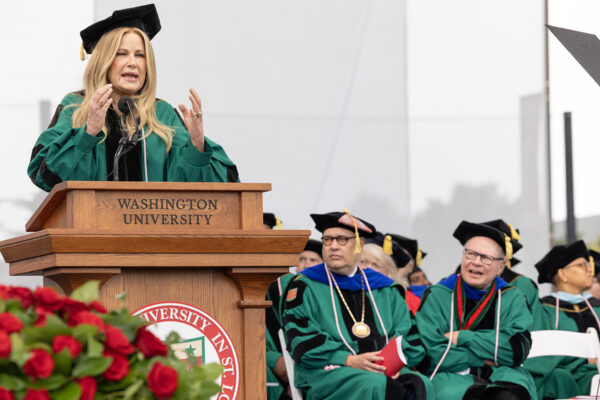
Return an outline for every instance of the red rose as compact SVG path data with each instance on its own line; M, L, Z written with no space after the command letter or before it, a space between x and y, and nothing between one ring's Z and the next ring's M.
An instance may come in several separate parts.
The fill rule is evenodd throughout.
M36 307L35 309L36 315L37 313L37 318L34 324L34 326L39 327L43 327L46 325L47 315L50 313L40 307Z
M146 327L142 327L138 329L135 341L135 344L142 353L147 357L152 357L157 355L166 356L167 354L167 348L165 344L161 341L151 332L146 329Z
M46 288L38 287L33 294L36 305L37 305L48 311L52 311L53 312L59 310L63 304L63 300L59 294L54 290L50 288Z
M0 314L0 330L2 330L9 334L15 332L21 331L24 326L22 322L12 314L9 312L5 312Z
M24 365L24 370L27 375L36 378L47 378L51 376L53 370L55 365L54 361L52 357L46 350L40 349L35 349L31 351L33 355Z
M45 389L35 390L37 389L28 389L23 399L24 400L50 400L50 397L47 390Z
M94 300L96 301L91 302L89 305L92 309L99 313L104 314L108 312L106 308L98 301Z
M52 345L52 349L56 354L66 348L69 350L72 358L75 358L81 352L82 346L80 342L73 337L69 335L57 335L53 340Z
M148 386L159 400L165 400L170 398L177 388L178 380L178 375L176 370L170 366L166 366L157 361L153 365L151 370L147 378Z
M97 315L89 311L82 311L72 316L69 322L70 325L74 325L85 324L98 326L99 329L102 330L104 329L104 323L102 319Z
M95 396L97 388L97 383L95 379L91 377L85 377L76 380L80 386L81 390L81 394L78 400L93 400Z
M8 334L3 331L0 331L0 358L6 358L10 355L11 351L11 342L9 337ZM1 400L1 396L0 399Z
M9 299L9 295L8 293L9 289L10 288L4 285L0 285L0 298L2 298L2 300L6 300Z
M108 351L105 351L103 355L107 357L112 357L113 360L111 364L108 369L104 372L104 376L109 380L118 381L124 378L129 372L129 363L127 358L119 354Z
M106 344L106 348L110 350L121 355L125 356L135 351L135 349L129 342L126 336L117 328L109 325L105 325Z
M14 400L14 396L12 392L4 388L1 388L0 386L0 400Z
M67 317L67 318L78 313L82 311L89 311L89 307L85 303L65 297L63 301L62 309Z
M29 288L21 287L10 287L8 290L9 297L19 299L23 308L27 308L33 305L33 296L32 292Z

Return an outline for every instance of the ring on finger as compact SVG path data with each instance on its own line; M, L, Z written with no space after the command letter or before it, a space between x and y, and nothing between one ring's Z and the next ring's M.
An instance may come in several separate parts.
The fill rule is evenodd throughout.
M202 112L198 112L195 114L197 118L201 118L202 116Z

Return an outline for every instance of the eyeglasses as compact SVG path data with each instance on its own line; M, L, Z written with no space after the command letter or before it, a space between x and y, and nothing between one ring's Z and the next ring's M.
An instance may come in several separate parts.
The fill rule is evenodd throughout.
M588 261L584 261L579 263L566 266L563 268L580 267L581 267L586 270L590 268L590 264Z
M332 244L334 240L341 246L345 246L348 241L348 240L356 238L353 236L335 236L337 237L329 236L324 236L321 238L322 240L323 245L328 246Z
M491 265L493 261L499 261L504 259L504 257L497 258L487 255L479 253L469 249L465 248L464 250L464 254L467 259L472 260L477 259L475 258L479 257L481 261L484 265Z

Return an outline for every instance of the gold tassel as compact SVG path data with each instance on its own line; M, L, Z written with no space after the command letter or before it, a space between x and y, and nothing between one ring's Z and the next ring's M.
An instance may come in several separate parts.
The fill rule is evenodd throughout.
M392 240L391 236L390 235L386 235L383 244L383 249L385 253L389 255L393 255Z
M359 255L362 251L360 243L360 236L359 236L357 224L354 218L351 214L348 209L345 209L341 211L343 212L349 216L353 222L355 231L356 243L354 253Z
M279 217L277 216L275 216L276 228L276 230L282 230L282 223Z
M507 264L506 265L508 269L512 269L512 267L511 260L507 260Z
M415 262L416 266L419 268L422 262L422 252L420 248L418 248L417 251Z
M82 40L80 50L80 57L81 61L84 61L86 57L86 55L84 45Z
M511 234L511 238L515 240L520 240L520 236L518 232L509 224L507 222L508 227L510 228Z
M508 260L512 259L513 253L513 248L510 237L507 237L509 236L505 234L505 250L506 256Z
M595 276L595 262L593 256L590 255L589 257L589 261L590 267L592 274L592 276Z

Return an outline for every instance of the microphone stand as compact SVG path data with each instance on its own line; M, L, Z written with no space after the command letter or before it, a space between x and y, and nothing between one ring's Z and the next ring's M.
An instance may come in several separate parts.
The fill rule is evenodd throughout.
M119 143L113 159L113 181L119 181L119 174L118 167L121 156L125 154L136 146L139 135L139 126L134 114L131 106L133 102L131 98L127 96L122 98L119 102L119 110L126 114L131 114L133 119L136 130L131 136L127 137L122 137L119 141ZM122 102L126 103L126 107L122 107Z

